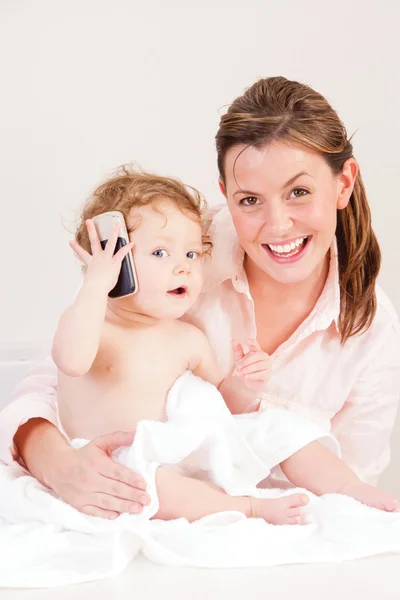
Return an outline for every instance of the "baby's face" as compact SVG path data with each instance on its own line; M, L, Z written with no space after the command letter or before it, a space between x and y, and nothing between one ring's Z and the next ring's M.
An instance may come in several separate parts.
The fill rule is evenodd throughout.
M203 280L203 251L201 225L181 211L169 200L159 200L155 206L149 205L132 209L128 221L128 227L139 218L139 223L130 235L130 239L134 242L133 254L138 280L138 292L130 298L135 310L153 317L171 319L179 318L193 305L201 291Z

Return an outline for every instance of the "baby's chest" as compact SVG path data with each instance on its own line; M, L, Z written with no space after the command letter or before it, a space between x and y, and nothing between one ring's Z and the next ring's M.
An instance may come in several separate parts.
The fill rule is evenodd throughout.
M102 373L104 377L114 378L120 380L150 383L163 385L163 383L184 373L187 368L187 361L179 345L172 340L167 341L160 337L123 334L117 336L113 334L112 338L105 336L100 345L94 366L95 370Z

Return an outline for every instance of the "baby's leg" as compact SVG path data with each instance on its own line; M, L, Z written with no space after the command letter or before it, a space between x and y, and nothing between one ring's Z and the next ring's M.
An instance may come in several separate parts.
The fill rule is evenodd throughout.
M312 442L294 454L280 465L285 475L295 486L303 487L317 495L328 493L338 493L350 496L363 503L387 511L392 512L398 510L400 504L387 493L373 486L363 483L345 463L319 442Z
M230 496L214 484L184 476L172 468L160 467L156 473L156 484L160 507L154 518L170 520L182 517L191 522L213 513L229 511L237 511L242 513L247 517L262 518L271 524L296 524L300 522L301 508L308 503L308 496L301 494L293 494L279 498L269 499Z

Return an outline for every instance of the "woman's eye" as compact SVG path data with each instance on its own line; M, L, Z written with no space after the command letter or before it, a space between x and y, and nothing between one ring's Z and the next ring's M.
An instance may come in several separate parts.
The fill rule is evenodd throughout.
M153 252L154 257L155 256L161 258L168 256L168 252L164 249L158 249Z
M241 204L245 206L253 206L257 204L258 203L258 199L255 197L248 197L241 200L240 203Z
M186 256L188 258L193 260L198 258L200 254L199 252L193 251L189 251Z
M295 188L289 197L292 198L300 198L309 194L308 190L307 190L303 188Z

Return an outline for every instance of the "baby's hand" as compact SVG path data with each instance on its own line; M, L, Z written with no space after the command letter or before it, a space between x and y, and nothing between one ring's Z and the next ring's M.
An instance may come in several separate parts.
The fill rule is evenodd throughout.
M132 249L134 244L132 242L123 246L114 256L114 252L120 228L120 224L116 224L113 228L104 250L102 249L100 241L94 224L89 218L86 223L90 241L92 254L83 249L75 240L70 241L70 245L76 254L87 266L87 270L85 276L85 283L93 283L107 294L114 288L118 280L122 262L124 258Z
M245 386L253 391L258 392L262 390L270 377L270 369L272 361L269 355L261 350L260 346L256 340L248 340L249 351L245 354L242 346L235 338L232 343L235 361L235 368L237 376L244 379Z

